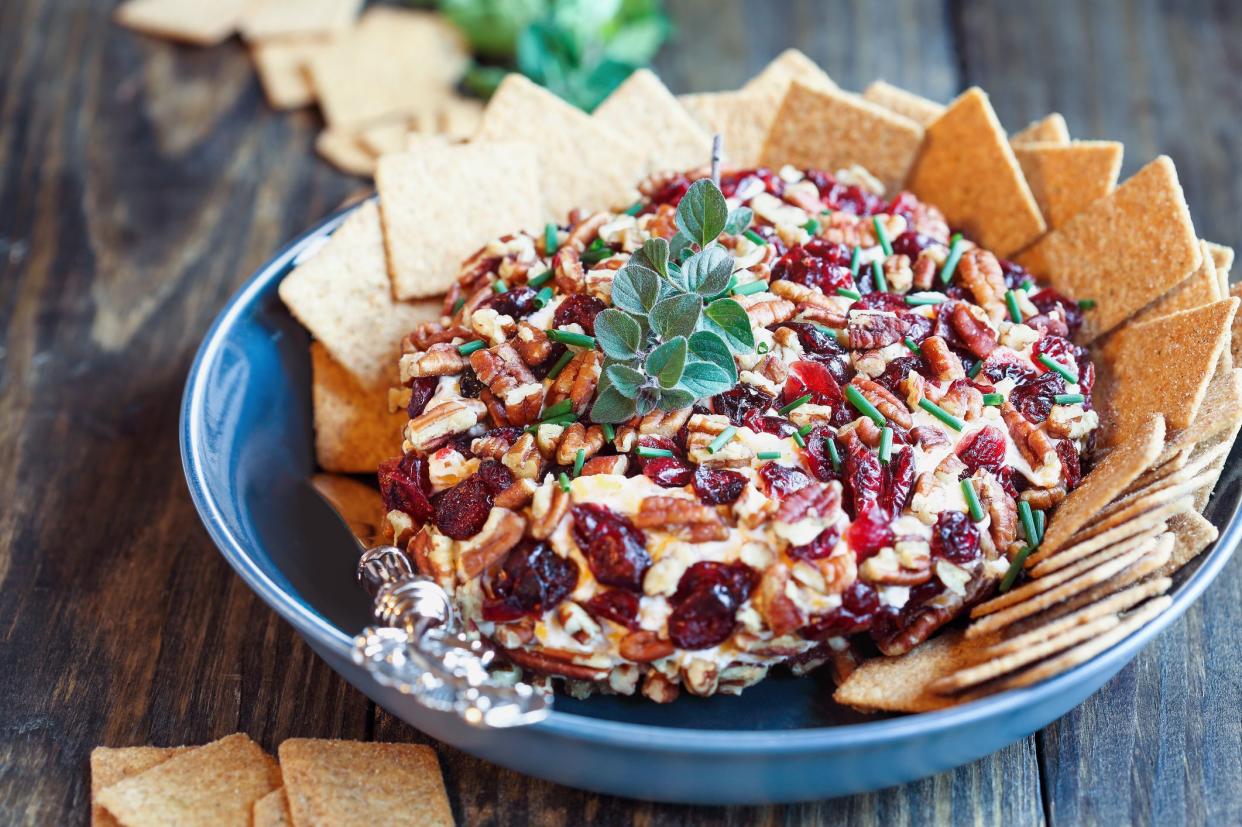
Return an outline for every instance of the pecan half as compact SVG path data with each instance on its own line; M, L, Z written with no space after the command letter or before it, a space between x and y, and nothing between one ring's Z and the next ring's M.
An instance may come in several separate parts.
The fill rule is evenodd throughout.
M847 331L849 348L855 350L872 350L881 348L901 341L905 334L905 325L895 314L882 311L852 311L849 316Z
M933 336L924 340L919 346L934 378L941 381L966 378L966 372L959 356L950 349L942 337Z
M562 246L554 255L552 261L552 267L554 274L554 283L558 292L564 294L581 293L585 288L585 272L579 256L579 252L574 246Z
M466 365L466 360L459 352L456 346L449 343L432 344L425 352L417 352L404 355L400 358L400 374L402 383L407 383L413 378L446 376L461 373Z
M458 337L465 339L470 337L470 331L460 325L454 324L446 327L439 322L433 321L420 324L408 336L404 338L401 345L402 353L428 350L432 345L449 342Z
M1067 495L1066 488L1062 484L1046 488L1029 488L1021 492L1020 499L1028 503L1034 509L1041 509L1046 510L1056 507Z
M926 448L930 448L939 445L948 444L950 440L943 430L933 426L919 426L910 430L909 435L912 440L921 447Z
M547 539L567 512L570 502L570 495L554 482L547 482L536 491L531 503L530 533L533 538L542 540Z
M676 700L680 691L678 684L674 682L659 672L651 671L645 676L642 688L642 694L649 699L657 703L670 703Z
M675 646L669 641L662 638L655 632L643 630L637 630L629 633L620 640L619 651L622 657L633 662L646 663L670 656L675 652Z
M538 650L532 649L511 649L505 651L505 655L513 662L522 667L539 673L586 681L602 681L608 676L608 670L580 664L575 662L571 653L547 649Z
M788 634L807 624L807 616L788 595L786 589L790 581L790 572L786 565L779 563L768 568L763 574L752 596L753 604L775 636Z
M574 412L580 416L585 414L592 401L601 371L600 352L592 350L583 350L573 357L548 389L547 405L552 406L567 398L571 400Z
M950 324L968 351L977 358L984 359L997 347L997 337L995 331L989 326L975 317L968 304L958 302L951 312L950 319Z
M476 400L450 400L444 401L408 422L405 428L405 438L416 451L426 454L441 446L453 436L466 432L478 422L478 418L485 410L484 405Z
M1046 433L1028 421L1010 402L1006 401L1001 405L1001 414L1018 448L1032 468L1037 482L1046 482L1053 485L1059 479L1061 470L1060 462L1053 443Z
M965 288L971 292L977 303L987 311L990 318L995 319L1001 318L1006 312L1004 297L1006 288L1002 269L995 255L988 251L976 247L967 251L962 255L957 268L958 277Z
M948 412L969 421L976 419L982 414L983 402L982 392L964 380L955 380L936 402Z
M538 448L535 435L530 433L524 433L513 444L499 460L518 478L536 480L542 476L545 466L543 457Z
M1017 538L1018 524L1018 509L1015 501L990 474L981 474L978 478L978 490L980 505L990 517L989 534L996 549L1002 553Z
M739 302L747 312L752 327L765 327L787 321L795 315L797 309L793 302L769 294L757 293L746 296L740 297Z
M515 336L511 342L519 354L523 362L529 366L541 365L552 355L553 343L547 337L544 331L524 320L519 325Z
M497 507L513 510L518 510L529 504L537 487L534 481L530 479L519 478L510 486L495 496L494 503Z
M582 220L573 226L566 239L565 244L574 247L580 254L598 235L600 230L610 219L610 214L606 212L597 212Z
M509 450L515 440L511 440L499 431L494 431L472 441L471 446L471 452L477 457L484 459L491 458L499 461Z
M673 411L664 411L657 408L642 417L638 425L638 434L647 436L656 435L672 439L689 418L692 412L692 408L686 408Z
M729 534L716 509L686 498L656 495L645 497L632 521L636 527L646 529L679 530L692 533L692 539L697 542L725 539Z
M910 428L914 424L909 410L901 400L885 387L872 380L857 375L850 383L888 419L904 429Z
M596 425L592 425L589 430L581 422L575 422L566 427L557 446L556 453L556 463L562 465L571 465L576 461L578 450L583 451L585 460L593 457L603 446L605 440L602 429Z
M624 455L615 455L613 456L597 456L587 460L582 469L581 476L586 476L604 474L624 475L628 467L628 457Z
M458 558L458 574L463 582L474 578L503 559L521 539L526 523L525 518L515 512L499 507L493 507L484 526L477 535L461 545Z
M934 278L938 268L936 263L930 257L920 255L912 266L912 286L915 291L926 291L932 287Z
M841 324L836 327L845 327L845 314L840 312L830 298L818 290L792 281L782 279L771 282L768 289L772 293L796 305L798 311L802 311L809 307L818 307L840 316Z
M902 254L894 254L887 257L883 264L884 275L890 291L899 294L907 293L913 285L913 270L909 256Z
M809 484L787 496L780 506L776 514L776 521L792 525L801 520L811 518L829 518L839 510L841 501L841 484L835 481L827 484Z
M491 348L477 351L470 356L470 363L479 379L502 404L509 423L513 425L525 425L537 420L543 403L543 386L534 377L513 346L506 342Z

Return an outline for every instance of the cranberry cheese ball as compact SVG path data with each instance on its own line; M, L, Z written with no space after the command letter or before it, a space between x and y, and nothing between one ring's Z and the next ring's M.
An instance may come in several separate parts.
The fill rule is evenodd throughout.
M739 692L782 663L800 672L829 661L840 676L860 657L903 654L1011 578L1044 529L1044 515L1078 483L1097 420L1090 401L1095 369L1073 337L1083 317L1075 302L1035 283L1029 273L951 232L939 210L903 191L888 201L864 169L828 173L787 169L727 171L717 184L699 174L661 174L641 183L642 200L617 213L571 214L565 224L496 239L465 262L439 322L421 326L404 341L399 399L409 410L402 455L381 466L380 481L393 537L454 598L467 628L494 641L529 678L562 678L575 695L599 690L671 700L683 689L698 695Z

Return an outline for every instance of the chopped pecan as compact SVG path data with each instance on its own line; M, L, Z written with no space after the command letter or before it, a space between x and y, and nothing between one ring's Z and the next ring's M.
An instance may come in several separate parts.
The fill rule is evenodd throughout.
M950 386L936 402L948 412L969 421L976 419L982 414L983 402L982 392L964 380L956 380Z
M587 461L582 468L581 476L586 476L604 474L624 475L628 467L628 457L624 455L614 455L612 456L596 456Z
M497 624L493 637L503 648L512 649L531 643L535 640L535 619L529 616L523 616L513 621Z
M485 388L480 393L479 398L484 404L495 425L502 427L507 427L511 424L508 418L507 410L503 403L494 396L489 390Z
M556 609L555 615L563 630L581 644L585 645L599 638L601 630L600 626L582 606L571 600L563 601Z
M710 450L710 445L717 436L730 426L730 421L723 415L692 414L687 424L689 431L687 441L687 449L688 459L694 464L715 467L728 467L749 466L754 457L754 451L741 439L732 439L716 451Z
M649 436L656 435L668 438L673 438L689 418L692 412L692 408L686 408L673 411L664 411L657 408L642 417L638 425L638 434Z
M536 480L543 475L544 468L544 459L538 448L535 435L530 433L523 433L501 458L501 462L518 478Z
M503 405L509 423L513 425L525 425L537 420L543 403L543 385L536 380L513 346L507 342L490 348L474 352L470 357L470 363L479 379Z
M688 691L697 696L706 697L715 693L719 685L719 669L714 662L699 658L693 658L682 667L682 683Z
M472 579L502 560L515 545L521 540L526 523L525 518L511 510L493 506L484 525L477 535L461 545L458 557L458 574L463 583Z
M598 236L600 228L607 224L611 217L608 212L597 212L575 224L569 233L565 241L565 245L572 246L580 253Z
M519 478L511 485L495 496L494 503L497 507L515 510L525 507L530 502L537 487L533 479Z
M621 639L619 646L620 655L627 660L639 663L647 663L670 656L675 652L675 647L669 640L660 637L655 631L637 630L629 633Z
M571 400L573 411L580 416L585 414L592 401L601 371L600 352L593 350L583 350L573 357L548 389L547 405L552 406L567 398Z
M910 412L903 402L885 387L872 380L857 375L850 383L889 420L904 429L911 428L913 421Z
M531 512L530 533L533 538L542 540L549 538L568 510L571 496L554 482L550 481L536 491L531 504Z
M839 311L812 305L804 305L799 307L798 312L800 317L805 320L819 323L834 330L843 330L847 324L847 316Z
M476 400L464 400L448 399L424 411L424 413L408 422L405 429L405 438L416 451L426 454L441 446L453 436L466 432L478 422L478 418L485 410L484 405Z
M460 325L454 324L447 327L436 321L422 323L416 327L414 331L402 340L401 347L402 354L428 350L434 345L451 341L459 337L464 339L470 337L470 331Z
M608 676L608 670L581 664L574 661L573 653L546 649L514 649L506 650L505 655L513 662L522 667L539 673L559 676L576 680L593 681L602 681Z
M1003 551L1017 538L1018 518L1017 503L990 474L981 474L977 477L978 483L978 494L981 506L990 517L989 534L996 549Z
M912 441L916 444L926 449L939 445L948 444L950 441L947 435L939 428L932 426L919 426L910 430L909 435Z
M910 221L911 227L914 231L937 240L947 245L950 237L950 230L943 214L939 209L932 205L919 201L912 212ZM944 255L943 248L934 248L941 251Z
M862 246L862 235L864 227L870 223L861 220L856 216L843 210L838 210L823 218L819 235L829 241L836 244L842 244L848 247ZM872 233L872 245L875 237Z
M769 294L758 293L740 297L739 301L747 313L752 327L766 327L793 319L797 309L792 302Z
M470 451L477 457L481 459L494 459L499 461L512 446L515 439L510 439L502 432L497 430L489 433L472 441Z
M464 321L470 319L475 310L479 308L486 301L495 294L490 282L468 294L467 298L462 308L460 318Z
M774 635L779 636L791 633L805 625L807 621L805 613L788 595L786 590L790 580L790 570L784 563L778 563L765 570L752 596L752 600L756 609Z
M582 293L585 288L585 272L577 249L571 246L562 246L554 255L552 261L552 267L554 274L554 282L557 292L564 294Z
M872 350L881 348L901 341L905 334L906 328L904 323L893 313L882 311L863 311L850 312L847 329L849 348L855 350Z
M466 367L466 360L458 351L457 347L449 343L438 343L430 346L426 352L405 354L400 358L400 373L402 382L407 383L413 378L446 376L460 373Z
M896 239L907 230L907 224L904 216L893 214L882 214L861 222L859 229L860 245L864 247L871 247L880 245L875 228L876 221L884 226L889 239Z
M674 702L679 695L679 685L656 670L646 673L642 688L642 694L650 700L662 704Z
M906 254L894 254L887 257L883 264L884 275L890 292L901 294L907 293L913 287L913 271L910 259Z
M782 194L783 200L805 211L811 215L816 215L823 211L823 206L817 190L812 182L805 182L811 186L803 186L801 183L787 186Z
M602 429L596 425L592 425L589 430L580 422L575 422L566 427L558 443L556 453L556 463L562 465L572 465L576 460L578 451L583 450L584 458L588 459L594 456L603 446L605 440Z
M675 207L669 204L661 204L652 215L646 226L647 231L654 237L670 239L676 234L677 230L675 215L676 211Z
M930 289L933 285L934 278L938 268L936 264L930 257L926 257L921 254L912 266L912 288L917 291L925 291Z
M1050 487L1044 488L1029 488L1021 492L1020 499L1029 504L1034 509L1041 509L1046 510L1056 507L1068 495L1064 484Z
M801 520L818 518L823 519L832 517L839 511L841 503L841 486L839 482L834 481L827 484L812 483L788 495L781 504L776 514L776 521L792 525Z
M536 444L541 455L549 460L555 459L557 448L564 433L565 426L552 424L540 424L535 432Z
M515 321L511 316L503 314L492 308L479 308L472 313L470 319L471 329L477 337L494 345L506 341L516 329Z
M523 362L529 366L541 365L552 355L553 344L547 337L544 331L524 320L519 325L515 336L511 342L519 354Z
M1053 443L1046 433L1028 421L1010 402L1006 401L1001 405L1001 414L1018 448L1033 470L1036 483L1054 484L1060 479L1061 465Z
M959 356L950 349L942 337L933 336L924 340L920 345L920 349L934 378L941 381L966 378L966 372Z
M789 369L783 360L776 356L769 354L761 359L754 369L755 372L777 387L777 393L788 378Z
M829 311L839 313L831 299L819 290L788 280L781 279L770 282L768 289L771 293L796 305L799 310L812 306L819 307ZM840 314L843 320L840 326L844 326L844 314Z
M726 539L728 532L715 509L688 498L655 495L645 497L632 521L637 528L651 529L656 528L667 530L680 529L692 534L692 539L697 542Z
M1006 288L1002 269L995 255L986 250L976 247L967 251L962 255L957 268L958 277L967 290L974 296L977 304L981 305L992 319L999 319L1007 312L1004 300Z
M860 417L851 423L839 429L838 436L842 437L851 432L857 435L860 440L870 448L877 448L882 437L881 429L870 419L866 417Z
M989 325L975 317L969 304L959 302L954 307L950 316L950 324L968 351L979 359L985 359L997 346L997 334Z

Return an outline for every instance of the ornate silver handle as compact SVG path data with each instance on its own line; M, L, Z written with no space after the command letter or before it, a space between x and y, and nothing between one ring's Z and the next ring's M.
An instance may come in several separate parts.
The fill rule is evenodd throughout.
M451 601L441 586L417 573L404 552L390 545L364 551L357 567L358 580L374 599L373 613L379 625L366 628L354 641L352 660L365 668L378 682L411 696L427 708L454 712L471 725L496 728L526 725L543 719L551 709L551 694L517 680L517 672L504 673L493 668L496 652L487 641L463 635Z

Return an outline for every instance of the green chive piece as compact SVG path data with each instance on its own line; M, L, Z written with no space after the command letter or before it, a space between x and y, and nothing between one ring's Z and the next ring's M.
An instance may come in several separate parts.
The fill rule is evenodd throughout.
M450 315L456 315L461 309L464 306L465 300L464 296L456 300L452 306L450 313Z
M1004 403L1006 397L1001 393L985 393L983 396L983 404L986 406L996 406L998 407Z
M585 449L581 448L577 450L573 467L573 477L576 478L580 476L585 462Z
M815 236L820 228L820 222L813 218L804 223L803 227L811 236Z
M1015 557L1003 578L999 587L1000 592L1006 592L1012 587L1023 567L1025 561L1034 547L1028 545L1021 550Z
M565 399L547 408L540 417L544 421L562 416L568 413L572 410L572 400Z
M1034 510L1035 526L1038 536L1038 543L1042 543L1044 535L1046 520L1045 512L1041 509Z
M782 455L780 451L764 451L756 453L756 457L761 460L774 460L779 459Z
M497 279L492 285L494 292L500 294L508 292L508 287L503 280Z
M1068 394L1058 394L1054 395L1054 401L1056 404L1065 405L1079 404L1085 402L1085 395L1078 393L1072 393Z
M742 234L752 242L761 246L768 244L767 240L753 229L748 229Z
M553 380L557 378L574 356L574 352L567 350L559 359L548 374L548 378Z
M778 413L782 415L787 415L794 410L810 401L813 395L809 393L799 397L778 409Z
M797 445L801 448L805 448L806 444L803 435L799 432L795 432L792 437Z
M736 287L733 291L734 295L739 295L743 296L765 291L768 289L768 283L760 280L752 282Z
M836 294L850 299L854 301L857 301L861 299L861 293L856 290L845 288L836 288Z
M842 459L834 439L828 439L827 443L829 454L834 470L839 472L842 464Z
M552 256L557 250L559 245L558 236L558 228L555 223L549 222L545 225L544 237L545 245L545 255Z
M1094 309L1097 305L1096 301L1091 299L1083 299L1077 301L1077 304L1080 309L1084 311Z
M647 458L672 457L673 453L671 450L644 446L638 446L637 453L638 457Z
M558 477L559 484L561 488L565 493L569 493L571 489L569 478L565 472L561 472Z
M1021 282L1020 287L1022 290L1029 293L1035 288L1035 283L1031 278L1026 278Z
M528 280L527 285L534 289L540 288L553 278L554 274L553 270L549 268Z
M925 398L919 400L919 406L924 410L945 424L957 431L962 431L964 427L964 423L959 419L946 411L938 405Z
M884 275L882 263L878 260L872 261L873 280L878 289L882 292L888 292L888 285Z
M982 521L985 516L973 485L973 481L969 478L961 480L961 488L967 504L969 513L973 521L978 522Z
M590 349L594 349L597 341L592 337L587 335L558 329L551 329L546 332L547 337L552 340L563 344L576 346Z
M482 349L486 346L484 342L479 340L475 340L458 346L458 350L461 355L466 356Z
M921 349L917 343L910 337L904 337L904 345L915 355L921 355Z
M609 423L604 423L600 426L606 440L610 442L614 441L616 436L615 429L613 425Z
M873 217L873 226L881 247L886 257L893 254L893 249L886 228L880 219L880 215Z
M615 253L611 249L606 247L601 250L597 250L593 251L589 250L584 252L580 257L581 262L587 265L594 265L611 257Z
M765 354L769 352L770 348L767 342L760 342L756 348L756 353L761 355Z
M1077 375L1066 367L1045 354L1040 354L1037 360L1047 368L1057 373L1070 384L1078 384L1079 379Z
M942 283L947 283L951 280L957 265L964 251L963 247L961 234L958 233L953 235L949 252L941 272L940 276Z
M1023 320L1022 312L1018 304L1017 297L1014 291L1011 289L1006 291L1005 296L1005 301L1010 314L1011 320L1016 324L1021 324Z
M904 300L908 305L915 306L938 305L947 301L947 297L939 293L914 293L906 296Z
M983 360L979 360L972 366L968 372L968 377L972 379L976 378L981 371L984 363Z
M1020 520L1024 530L1028 545L1033 548L1038 545L1039 535L1035 525L1034 518L1030 504L1025 501L1019 501L1018 508Z
M540 288L536 296L536 300L541 308L546 306L554 297L554 291L549 287L545 286Z
M885 426L881 431L880 443L878 449L879 458L881 462L886 464L891 460L893 431L891 427Z
M724 447L737 433L737 428L734 426L729 426L720 433L708 446L709 453L716 453Z
M636 202L624 211L626 215L635 216L643 209L643 202L641 201Z
M860 270L860 261L861 251L860 247L855 246L851 255L850 266L851 275L853 276L856 281Z
M804 425L798 429L797 433L801 436L806 437L813 429L813 424L809 423Z
M565 426L574 423L578 419L577 414L571 412L566 414L547 419L543 419L526 429L531 432L537 431L539 427L544 425Z
M885 427L887 423L884 417L874 405L864 397L860 391L853 385L845 385L844 394L849 402L862 414L870 418L877 426Z

